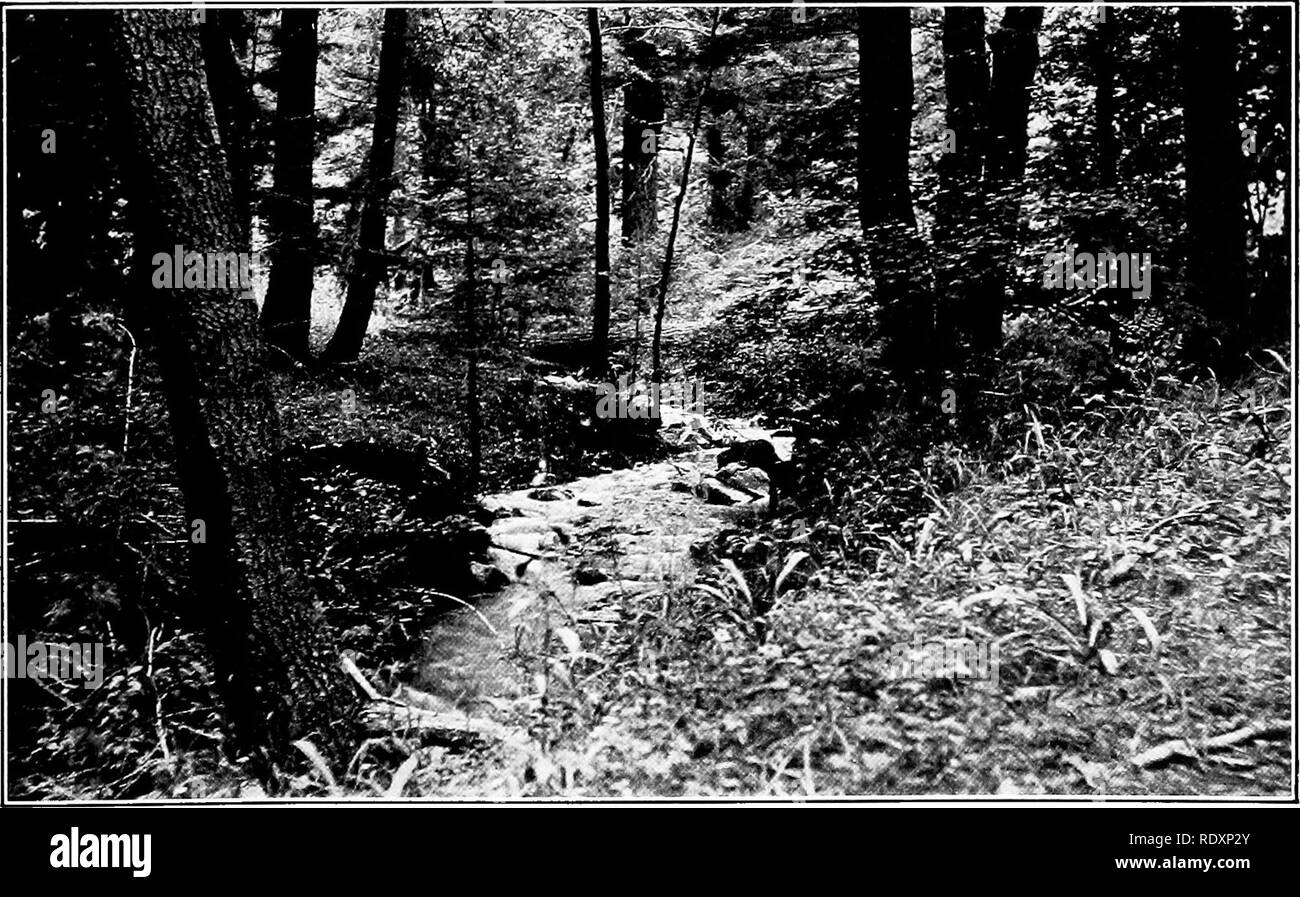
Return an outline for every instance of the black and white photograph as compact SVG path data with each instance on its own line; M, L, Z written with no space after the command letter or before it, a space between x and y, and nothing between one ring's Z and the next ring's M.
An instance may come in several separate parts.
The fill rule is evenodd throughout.
M13 805L792 804L1296 803L1294 721L1295 8L1288 3L1193 4L480 4L26 4L4 8L4 803ZM148 876L148 844L104 842L45 814L51 868L118 864ZM1120 839L1132 857L1198 854L1155 829Z

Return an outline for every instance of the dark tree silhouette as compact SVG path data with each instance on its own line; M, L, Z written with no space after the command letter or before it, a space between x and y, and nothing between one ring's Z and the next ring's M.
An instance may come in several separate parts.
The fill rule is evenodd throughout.
M241 226L246 234L251 232L253 169L252 131L257 109L251 86L236 58L232 41L239 32L244 12L239 10L209 10L200 28L205 70L222 143L230 170L235 205Z
M987 205L981 181L986 147L989 74L985 40L985 13L981 7L949 7L944 10L942 41L947 104L945 121L951 142L938 161L940 189L936 205L934 233L937 253L936 290L940 302L936 312L936 328L939 347L950 368L957 369L956 356L960 334L969 334L975 328L972 320L985 303L981 293L999 285L990 283L979 263L980 237L986 223Z
M1095 37L1093 70L1096 83L1096 95L1094 111L1094 126L1096 149L1094 181L1101 188L1114 188L1118 177L1119 141L1116 119L1116 55L1119 51L1118 40L1118 26L1121 9L1102 6Z
M272 195L268 204L268 222L273 244L272 259L261 322L269 342L298 360L308 358L316 235L313 198L315 90L318 50L317 9L297 8L282 11L279 35L280 56L274 136L275 140Z
M604 104L603 59L599 13L594 7L586 10L590 44L589 77L596 173L595 273L591 365L597 373L603 372L608 364L608 348L610 313L609 217L610 213L609 155Z
M1247 227L1245 174L1240 135L1236 64L1235 12L1227 7L1186 7L1179 8L1179 75L1184 106L1185 211L1187 224L1186 271L1189 299L1203 311L1210 325L1200 341L1199 351L1205 361L1232 367L1239 363L1242 335L1237 310L1248 301L1245 252Z
M324 360L331 362L354 361L359 355L374 305L375 293L386 266L385 237L388 198L391 192L398 115L401 98L408 18L407 9L385 9L379 66L373 139L368 158L366 181L358 217L357 231L346 273L346 297L337 328L324 353Z
M994 280L981 294L984 300L971 318L970 342L978 351L995 351L1002 343L1002 322L1005 288L1012 283L1028 144L1027 127L1031 86L1039 59L1038 33L1043 17L1043 7L1008 7L999 26L989 39L992 55L988 110L988 137L985 167L985 188L990 201L991 229L987 239L988 273Z
M742 104L737 111L738 119L744 128L745 140L745 157L741 172L741 180L737 193L734 222L737 229L749 228L758 212L758 192L760 187L761 169L764 136L760 122L756 115L749 113Z
M208 99L198 38L189 11L116 12L112 19L112 67L122 108L118 141L136 250L137 295L151 321L185 506L195 598L187 606L206 635L238 748L255 754L265 775L288 755L292 738L308 737L323 749L347 742L352 698L321 620L291 535L281 459L281 435L251 297L238 288L150 289L148 261L155 250L181 244L193 251L244 250L229 177Z
M622 238L630 242L657 231L657 178L658 136L662 130L665 111L663 91L658 79L657 53L653 44L641 37L631 37L623 42L623 52L634 67L624 88L624 109L622 143Z
M733 227L736 215L732 207L731 192L735 176L728 166L726 142L722 124L716 116L705 130L705 146L709 164L708 179L710 190L708 217L710 224L716 228L728 230Z
M464 322L467 346L466 405L469 457L469 490L476 490L482 474L482 423L479 383L478 263L475 242L475 190L473 178L473 156L471 143L467 140L465 156L465 278L462 286Z
M858 174L859 215L875 285L884 346L883 359L887 367L908 382L933 362L933 314L925 267L925 252L916 229L909 179L909 155L913 97L910 10L902 7L858 9L859 89Z

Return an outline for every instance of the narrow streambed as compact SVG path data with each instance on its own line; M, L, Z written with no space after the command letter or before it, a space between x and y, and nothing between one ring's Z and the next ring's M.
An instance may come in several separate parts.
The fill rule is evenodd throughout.
M494 706L537 692L525 659L535 656L548 629L575 625L616 625L614 606L626 596L689 582L694 574L689 547L716 534L738 515L761 513L766 501L728 506L707 503L689 488L714 471L718 452L734 441L768 438L788 453L789 443L746 421L671 420L665 414L664 433L696 446L665 461L648 463L551 486L518 490L485 497L482 503L499 514L490 527L493 563L510 577L507 586L472 609L460 609L441 618L427 634L425 653L415 687L434 696L441 705L474 715L490 713ZM676 428L694 425L688 433Z

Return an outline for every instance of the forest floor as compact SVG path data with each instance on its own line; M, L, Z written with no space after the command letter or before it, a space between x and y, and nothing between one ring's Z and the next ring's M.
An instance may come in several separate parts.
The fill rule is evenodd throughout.
M890 795L1282 795L1290 790L1291 489L1289 373L1272 367L1234 388L1160 380L1144 393L1085 398L1072 422L1027 414L1023 427L980 454L946 443L921 464L893 471L925 507L893 523L864 519L867 503L849 489L821 519L768 518L759 508L712 506L690 491L734 432L773 401L762 394L740 408L731 394L708 410L717 441L667 447L669 458L553 465L547 486L490 495L495 562L511 579L501 595L440 618L417 662L406 667L404 695L430 708L493 721L498 737L469 747L422 747L404 794L434 797L600 797ZM690 332L776 292L782 317L835 306L836 279L804 282L790 268L800 253L746 240L683 273L684 289L693 297L669 323ZM993 670L923 670L925 652L959 638L980 648ZM798 377L760 354L750 359L725 349L716 355L754 366L763 378ZM733 372L680 354L672 360L724 382ZM383 768L371 768L369 792L386 788ZM399 398L403 388L384 375L375 387Z
M897 544L866 567L777 523L780 560L807 549L818 559L780 583L760 641L742 574L714 565L691 570L686 541L714 526L737 538L754 539L753 526L687 512L692 497L663 488L678 474L664 465L616 474L600 499L616 502L618 526L601 523L551 543L574 568L611 544L611 528L636 540L676 533L682 565L653 582L615 583L595 599L552 608L544 650L520 655L523 693L488 702L514 732L501 743L462 755L431 747L407 793L433 796L780 796L925 794L1072 795L1279 795L1290 788L1289 416L1280 375L1261 375L1251 407L1242 398L1191 391L1166 399L1146 398L1096 432L1027 434L1026 457L1013 467L971 462L962 488L935 498L911 545ZM993 687L958 676L903 678L890 674L890 646L958 635L1000 643L1000 671ZM532 503L528 510L557 525L577 512L566 502ZM570 486L576 499L596 484L589 481Z
M304 497L313 577L360 668L413 702L491 722L494 737L438 746L400 737L355 759L337 784L358 797L388 792L404 758L404 795L441 798L894 795L1283 795L1291 788L1291 374L1277 355L1236 387L1159 378L1135 393L1071 392L1072 414L1047 416L1031 402L980 452L937 441L920 456L850 456L857 478L827 478L825 501L768 517L762 504L710 505L696 490L730 441L769 435L811 371L837 387L861 375L858 357L771 324L771 318L826 310L835 334L838 280L792 277L793 250L750 239L714 255L699 251L680 281L689 294L668 325L706 338L674 347L671 371L710 376L703 427L666 426L630 451L604 445L567 410L531 401L538 372L489 351L483 361L484 480L494 561L509 581L499 594L429 623L430 591L401 578L439 565L411 539L431 524L412 514L399 488L342 472L311 482ZM45 724L28 789L37 796L228 796L241 793L241 772L209 755L219 714L194 637L159 626L149 645L156 697L116 672L98 696L111 739ZM277 375L287 435L297 444L372 440L400 446L457 472L464 469L463 364L440 314L409 315L388 307L361 363L332 371L286 370ZM50 495L128 494L123 510L92 508L89 514L140 516L173 534L181 519L168 475L164 417L156 389L140 389L128 464L117 474L132 490L53 478ZM926 651L960 637L998 659L995 668L924 670ZM119 381L107 375L94 400L109 438L121 440ZM150 579L184 595L182 556L163 541ZM86 377L126 367L110 322L103 325L104 362ZM67 436L53 419L35 432L52 445L78 446L96 434ZM378 536L392 539L381 554L345 558L349 545ZM88 560L85 593L115 595ZM310 770L291 787L297 795L328 792ZM57 500L35 489L32 517ZM44 769L86 770L58 779Z
M552 487L543 502L522 491L493 496L495 542L546 558L500 553L499 564L518 573L503 595L475 612L460 611L434 628L416 685L431 692L434 707L491 717L505 735L468 751L424 747L406 794L445 797L600 797L890 795L1222 796L1287 794L1291 786L1291 395L1279 359L1235 388L1163 381L1146 392L1085 401L1075 422L1046 423L1030 413L1024 430L983 455L944 445L935 464L902 472L927 508L869 540L857 497L846 493L824 520L770 519L756 509L711 507L688 489L713 467L717 446ZM926 652L957 639L980 647L993 669L922 669ZM709 425L722 432L739 422L711 417Z

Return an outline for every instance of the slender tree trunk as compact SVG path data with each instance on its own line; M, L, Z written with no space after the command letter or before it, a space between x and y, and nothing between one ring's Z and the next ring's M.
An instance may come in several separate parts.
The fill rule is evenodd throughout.
M742 169L742 181L738 191L735 213L735 222L738 229L746 229L750 227L757 213L757 199L760 175L760 160L763 150L763 137L758 121L741 106L738 111L738 117L745 133L745 147L746 155Z
M280 459L281 435L251 297L238 288L151 289L151 258L179 244L195 252L247 251L236 216L228 171L215 137L197 36L188 11L134 10L113 15L113 69L120 82L121 152L136 250L137 299L151 317L185 506L194 596L188 604L205 633L238 748L255 754L266 777L289 755L291 738L308 738L325 750L347 744L352 699L294 545Z
M1196 348L1205 362L1236 367L1243 344L1237 311L1248 299L1245 258L1247 225L1245 172L1238 127L1239 111L1237 98L1235 12L1227 7L1189 6L1179 8L1180 81L1183 95L1187 238L1187 275L1189 297L1206 315L1208 328Z
M314 103L318 49L316 9L284 9L279 32L280 59L276 109L272 196L268 208L268 222L273 243L272 260L260 322L269 342L298 360L308 358L316 233L314 214L312 165L314 160Z
M1128 238L1129 223L1127 215L1120 211L1125 204L1119 173L1120 140L1117 125L1116 67L1119 52L1118 20L1121 10L1103 4L1098 11L1099 15L1092 37L1092 70L1095 86L1093 117L1095 161L1090 172L1093 187L1099 196L1107 198L1106 214L1097 218L1093 239L1098 241L1098 247L1111 245L1122 248ZM1140 299L1135 299L1133 291L1111 290L1106 302L1097 309L1112 346L1117 346L1122 338L1122 319L1131 315Z
M1097 27L1094 69L1096 81L1096 95L1094 113L1096 156L1094 179L1097 186L1104 189L1113 189L1118 183L1119 136L1116 127L1116 105L1115 80L1118 26L1119 9L1104 5Z
M988 110L989 129L985 173L985 188L990 203L991 233L988 250L992 262L988 267L989 285L982 293L984 302L972 323L971 342L977 350L986 353L996 351L1002 343L1002 319L1006 288L1014 279L1014 258L1019 236L1019 220L1028 150L1027 127L1031 87L1039 58L1038 33L1043 17L1043 7L1008 7L997 31L991 35L992 65Z
M927 280L925 252L917 232L910 191L909 164L913 93L909 8L858 7L859 89L858 182L860 220L875 282L884 346L882 360L904 383L912 383L921 372L932 368L933 340L933 310Z
M1274 134L1263 139L1261 175L1272 185L1264 192L1269 203L1275 190L1281 193L1280 223L1277 233L1261 238L1259 261L1261 279L1251 316L1251 334L1268 339L1283 339L1290 322L1290 305L1291 257L1293 246L1291 185L1295 170L1289 166L1282 166L1279 180L1273 172L1274 159L1290 160L1293 128L1284 126ZM1290 49L1290 30L1285 26L1286 14L1285 9L1270 7L1249 7L1245 15L1269 19L1273 25L1264 33L1261 46L1278 72L1278 77L1271 79L1272 118L1275 122L1285 123L1291 120L1291 94L1286 82L1295 77L1295 64Z
M231 38L232 24L228 17L243 16L240 10L210 10L200 28L205 70L222 143L231 173L233 193L237 216L245 234L251 234L253 166L251 140L256 107L251 87L235 56Z
M950 141L939 161L940 189L935 208L936 278L936 334L938 346L950 369L958 370L959 334L973 332L973 319L984 304L979 292L989 284L981 275L982 233L986 225L987 205L981 182L986 144L986 123L989 77L985 38L985 12L980 7L949 7L944 10L943 34L944 78L947 104L945 123L951 133L944 138Z
M629 41L624 50L636 68L624 89L624 110L622 144L622 239L631 242L654 233L657 229L657 179L658 139L663 127L665 106L662 88L656 79L655 64L647 43L643 41Z
M428 192L432 190L436 174L442 161L440 152L442 140L437 121L438 111L431 78L418 78L412 89L416 98L416 110L417 126L420 137L420 161L419 166L423 189ZM422 255L418 264L415 288L412 294L412 299L419 299L427 293L434 277L433 264L427 255ZM418 215L421 234L427 234L431 228L427 203L423 204Z
M466 158L465 205L466 237L465 324L467 343L467 367L466 390L468 433L468 444L470 460L469 492L477 491L482 473L482 423L479 397L478 368L479 343L477 297L477 262L474 238L474 211L473 160L467 144Z
M610 281L609 230L610 203L609 154L604 103L603 60L599 12L596 8L588 8L587 13L590 47L589 77L596 173L595 282L591 360L593 373L602 374L608 369L608 346L610 319Z
M716 228L731 229L735 222L735 216L731 204L731 185L735 175L727 168L727 155L725 138L721 124L715 118L705 130L705 145L709 163L708 181L710 189L709 214L710 223Z
M1291 104L1290 91L1281 86L1286 82L1288 74L1291 80L1296 77L1296 62L1290 51L1290 33L1284 25L1286 13L1269 7L1251 7L1250 12L1255 15L1271 14L1278 17L1267 33L1266 42L1282 76L1278 78L1277 85L1271 92L1275 120L1279 122L1291 122ZM1285 253L1288 259L1293 250L1293 232L1292 185L1296 170L1289 166L1284 166L1281 181L1278 187L1282 197L1280 232ZM1274 145L1277 158L1290 159L1294 137L1294 128L1284 126ZM1289 261L1279 268L1279 278L1287 279L1291 269ZM1280 317L1284 319L1290 317L1283 308Z
M708 59L705 75L698 95L682 169L680 186L674 203L673 217L667 241L662 269L658 284L652 343L652 382L661 383L663 374L661 358L662 328L673 264L676 238L679 231L682 206L688 189L689 173L706 97L710 87L715 66L713 46L720 20L720 10L714 10L705 52Z
M366 184L358 217L357 235L348 267L346 297L337 328L324 354L324 360L331 362L353 361L359 355L374 305L375 293L386 266L384 251L388 199L392 189L392 178L406 43L408 12L404 9L385 9L379 66L373 139L368 159Z

